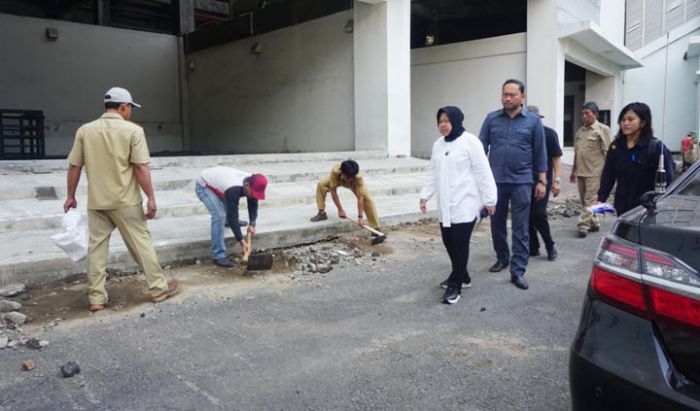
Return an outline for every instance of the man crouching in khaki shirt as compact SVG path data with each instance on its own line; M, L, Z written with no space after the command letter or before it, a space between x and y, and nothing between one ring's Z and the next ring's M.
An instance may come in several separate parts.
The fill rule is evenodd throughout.
M579 238L585 238L588 232L595 232L599 230L599 223L597 217L590 212L587 208L597 203L597 194L608 148L611 142L611 132L609 127L597 121L599 110L597 104L593 102L585 102L581 108L581 118L584 125L577 130L574 141L574 162L570 178L571 183L577 183L582 209L580 217L577 224L578 230L577 234Z
M88 218L89 238L87 259L90 311L101 311L109 301L105 286L110 236L117 227L131 255L145 274L153 303L165 300L177 292L178 286L175 280L168 282L159 264L145 220L155 218L156 204L149 168L150 156L143 129L130 121L132 108L141 106L133 102L130 93L123 88L115 87L107 91L104 100L106 111L99 119L81 126L77 131L73 147L68 157L67 199L64 204L64 211L77 207L75 194L83 165L88 177ZM143 214L141 188L147 196L147 212Z

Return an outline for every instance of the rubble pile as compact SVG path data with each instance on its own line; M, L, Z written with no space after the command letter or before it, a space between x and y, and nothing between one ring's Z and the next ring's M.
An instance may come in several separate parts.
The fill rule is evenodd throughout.
M26 287L22 284L11 284L0 289L0 349L13 348L20 346L24 346L30 349L40 349L48 345L48 341L27 337L23 332L21 326L30 321L28 317L19 311L22 307L21 303L8 299L22 294L26 291Z
M548 210L548 214L551 219L557 219L561 217L575 217L580 215L581 209L581 203L577 200L571 199L567 199L563 202L554 201L550 200Z
M289 275L289 278L303 280L312 280L333 270L334 266L343 267L351 265L362 265L370 267L376 264L381 257L380 253L376 251L365 251L359 246L352 245L352 241L358 241L355 237L341 237L338 241L321 245L319 244L308 246L297 247L282 251L282 258L286 261L288 266L292 267L295 271Z

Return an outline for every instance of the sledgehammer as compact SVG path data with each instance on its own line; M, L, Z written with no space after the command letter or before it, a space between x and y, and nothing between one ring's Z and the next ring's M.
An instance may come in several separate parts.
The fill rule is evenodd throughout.
M273 262L273 256L271 253L267 253L251 254L249 251L242 256L242 262L247 265L247 270L251 271L268 270L272 268ZM248 244L250 249L252 250L252 235L249 231L247 234L246 240Z
M363 224L362 228L365 228L371 232L375 237L372 239L371 244L374 245L379 244L384 242L387 238L386 234L383 233L368 226L364 224ZM347 219L356 224L357 224L357 221L353 220L353 219L346 216Z

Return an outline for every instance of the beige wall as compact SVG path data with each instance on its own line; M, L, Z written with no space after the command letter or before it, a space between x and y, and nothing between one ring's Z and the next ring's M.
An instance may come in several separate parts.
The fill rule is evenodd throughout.
M178 79L178 41L174 36L89 25L0 14L0 54L2 58L0 65L0 108L15 109L43 110L45 117L46 154L53 156L65 156L70 149L76 129L81 124L99 116L104 111L103 100L104 92L113 85L120 85L130 90L135 100L143 105L143 109L135 111L133 120L145 128L150 151L181 150L180 93ZM55 41L48 41L44 34L47 26L58 29L59 38Z
M502 83L509 78L525 80L526 70L526 40L525 33L517 34L433 47L412 50L411 98L412 110L412 156L429 158L433 142L440 136L437 130L436 113L439 107L450 105L458 106L465 114L464 126L468 132L478 135L482 123L488 112L501 108L500 97Z
M190 141L191 149L207 153L234 153L309 152L354 150L353 34L344 33L344 25L353 16L350 10L305 23L187 55L195 69L188 71ZM256 42L261 44L261 54L251 54L250 49Z

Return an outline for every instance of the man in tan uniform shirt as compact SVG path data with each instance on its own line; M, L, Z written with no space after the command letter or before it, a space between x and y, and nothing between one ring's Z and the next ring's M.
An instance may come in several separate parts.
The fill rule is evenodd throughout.
M77 131L73 147L68 157L68 192L63 211L77 207L75 195L82 168L85 167L88 180L88 216L89 238L87 257L90 311L98 311L104 309L109 300L105 285L110 235L117 227L131 255L145 273L152 302L160 302L175 294L178 287L175 281L167 281L158 261L145 220L156 216L156 203L148 165L150 157L143 129L130 121L132 107L141 107L132 101L130 93L122 88L115 87L107 91L104 99L106 111L99 119L81 126ZM141 188L147 196L147 212L143 214Z
M347 160L333 167L329 176L317 183L316 199L318 210L318 214L311 218L312 223L328 219L325 210L327 193L330 191L332 199L338 210L338 214L340 218L346 218L345 212L340 202L336 189L340 186L350 189L357 198L358 218L358 225L363 226L363 214L366 214L368 221L368 225L375 230L381 230L375 205L373 200L364 182L363 176L359 171L359 165L353 160Z
M593 102L585 102L581 109L581 118L584 125L576 132L574 142L574 150L575 156L570 179L571 183L577 183L582 209L577 225L579 238L585 238L588 232L594 232L599 230L598 218L586 209L597 203L597 194L608 148L611 142L611 132L609 127L597 121L597 117L599 112L597 104Z

